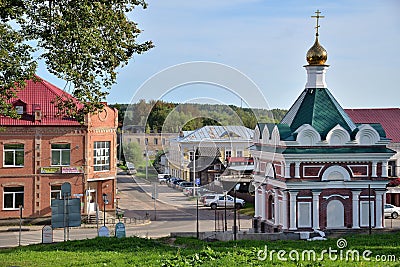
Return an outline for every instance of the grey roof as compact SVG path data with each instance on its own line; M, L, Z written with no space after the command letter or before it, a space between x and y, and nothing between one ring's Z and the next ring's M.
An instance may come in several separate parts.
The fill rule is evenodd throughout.
M252 140L254 134L254 130L248 128L243 126L205 126L194 131L189 132L183 137L177 139L180 141L200 141L205 139L216 140Z

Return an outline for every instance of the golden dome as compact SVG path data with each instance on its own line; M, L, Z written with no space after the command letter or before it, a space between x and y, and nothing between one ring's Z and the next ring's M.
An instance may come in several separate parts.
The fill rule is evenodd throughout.
M306 57L306 59L309 65L325 65L325 63L327 60L327 51L320 45L318 40L318 36L317 35L315 42L312 47L308 50Z

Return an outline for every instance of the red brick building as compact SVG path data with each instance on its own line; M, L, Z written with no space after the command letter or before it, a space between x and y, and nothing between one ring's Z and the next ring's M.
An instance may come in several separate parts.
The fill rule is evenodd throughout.
M400 207L400 185L399 187L400 179L400 108L372 108L370 109L346 109L345 111L355 123L375 123L379 123L383 128L386 134L386 137L391 140L387 147L397 152L391 157L388 162L388 175L389 179L388 190L386 194L386 202Z
M279 124L258 124L255 130L254 145L251 150L255 161L254 171L255 201L255 217L266 225L267 230L296 231L311 231L315 229L356 229L365 227L384 228L384 209L386 186L388 182L388 160L396 153L388 147L390 142L381 124L356 124L344 110L330 92L325 81L325 74L329 66L325 64L327 57L326 51L319 43L317 34L315 42L307 53L307 82L305 88Z
M107 194L109 204L106 205L106 210L114 210L114 196L116 188L116 143L117 111L106 106L101 113L86 116L82 124L75 120L62 115L52 102L58 96L64 96L73 97L60 89L44 80L38 82L28 81L25 89L18 92L18 97L11 100L21 119L13 119L6 117L0 117L0 164L0 219L15 218L19 216L19 205L23 205L23 218L30 218L51 216L51 200L60 197L61 185L66 182L71 184L71 197L80 197L82 205L82 215L95 212L97 204L103 207L102 195Z

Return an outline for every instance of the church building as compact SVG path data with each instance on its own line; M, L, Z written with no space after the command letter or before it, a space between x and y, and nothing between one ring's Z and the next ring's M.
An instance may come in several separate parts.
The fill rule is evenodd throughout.
M396 153L387 147L390 141L379 123L355 124L330 92L325 81L327 68L327 51L319 43L318 20L323 17L318 10L315 17L317 22L315 42L306 55L308 65L304 66L307 73L307 80L305 88L279 124L260 123L255 127L254 142L251 152L255 161L253 186L255 186L255 217L265 225L266 231L311 231L315 229L354 229L366 227L384 228L384 206L388 172L388 160Z

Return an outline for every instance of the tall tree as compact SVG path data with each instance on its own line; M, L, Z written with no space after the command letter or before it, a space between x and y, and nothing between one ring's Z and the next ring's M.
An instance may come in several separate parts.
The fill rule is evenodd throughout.
M126 65L135 54L140 54L152 48L152 42L137 43L136 39L141 32L136 23L128 19L126 14L138 6L146 8L146 3L142 0L101 0L97 1L89 0L0 0L0 86L1 90L0 107L0 114L16 117L16 112L7 112L11 107L6 101L15 96L16 90L24 87L24 80L33 78L39 60L43 60L49 72L66 81L74 97L86 105L78 110L77 104L64 95L55 100L59 107L67 111L68 115L75 116L95 111L103 106L107 91L116 81L117 69ZM31 57L36 47L35 57L39 53L37 58Z

